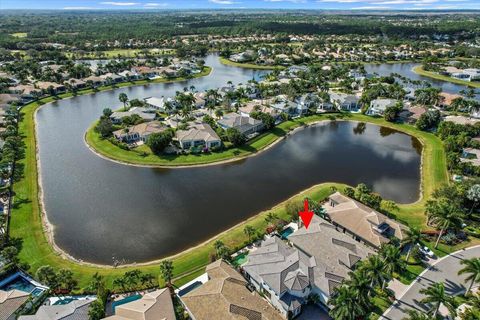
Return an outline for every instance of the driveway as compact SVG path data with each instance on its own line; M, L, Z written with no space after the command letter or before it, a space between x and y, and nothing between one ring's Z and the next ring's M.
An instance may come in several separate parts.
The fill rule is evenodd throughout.
M480 257L480 245L463 250L461 250L440 259L422 273L393 304L383 315L380 319L389 320L400 320L408 315L407 310L414 309L425 312L428 309L420 302L424 297L419 291L436 282L444 282L448 294L455 295L466 291L466 285L464 281L467 275L458 276L457 272L463 267L460 263L461 260L468 259L476 257Z

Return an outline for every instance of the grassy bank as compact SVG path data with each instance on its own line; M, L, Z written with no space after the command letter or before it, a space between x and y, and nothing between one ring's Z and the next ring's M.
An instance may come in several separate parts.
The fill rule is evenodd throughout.
M474 82L466 81L446 76L437 73L424 70L422 66L417 66L412 70L416 73L420 75L424 76L438 80L449 82L461 85L463 85L475 88L480 88L480 82Z
M220 57L219 59L222 64L230 66L252 69L265 70L285 69L285 67L281 66L265 66L249 63L242 63L234 62L226 58Z

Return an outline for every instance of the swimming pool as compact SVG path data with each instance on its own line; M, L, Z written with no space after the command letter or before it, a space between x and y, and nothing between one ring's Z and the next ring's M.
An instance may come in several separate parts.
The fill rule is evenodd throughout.
M240 253L242 254L238 254L234 259L233 264L236 266L241 266L248 262L248 255L245 253Z
M115 313L115 308L121 305L134 301L141 299L143 297L140 295L132 295L120 300L112 302L112 308Z
M32 294L32 295L37 297L41 295L47 288L41 286L34 281L23 274L18 272L0 281L0 289L6 291L12 290L14 289Z
M294 232L293 228L289 227L285 229L281 232L281 238L283 239L287 239L289 235L293 233Z
M36 287L28 281L19 275L18 277L16 277L11 281L1 287L0 288L1 289L5 291L13 290L14 289L29 293L33 291Z

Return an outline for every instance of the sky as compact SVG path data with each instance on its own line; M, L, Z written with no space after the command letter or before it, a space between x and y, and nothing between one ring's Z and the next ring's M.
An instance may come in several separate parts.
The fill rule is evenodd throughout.
M126 10L131 9L137 10L142 9L154 10L177 9L286 9L315 9L338 10L435 10L480 9L480 0L161 0L157 1L153 0L122 0L112 1L90 0L0 0L0 10L9 9L49 9L72 10L86 10L101 9L105 10L120 9Z

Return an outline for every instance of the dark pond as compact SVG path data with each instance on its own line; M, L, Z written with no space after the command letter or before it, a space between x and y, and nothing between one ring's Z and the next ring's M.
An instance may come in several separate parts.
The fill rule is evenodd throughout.
M421 147L417 140L407 135L373 125L362 126L354 122L326 123L300 131L262 154L236 163L198 168L180 169L157 169L126 166L99 158L84 145L83 136L87 128L100 114L103 108L119 106L118 94L125 91L131 99L155 95L170 95L186 86L195 85L199 90L224 85L230 80L237 83L261 76L261 72L222 66L215 56L210 56L206 62L215 68L210 77L177 84L160 84L122 89L74 98L43 107L37 115L42 180L46 210L50 221L55 227L55 240L60 247L76 258L98 263L111 264L114 259L130 262L139 262L151 260L175 253L201 242L262 210L266 209L310 186L327 181L343 182L354 185L364 182L384 197L404 203L416 201L419 191Z

